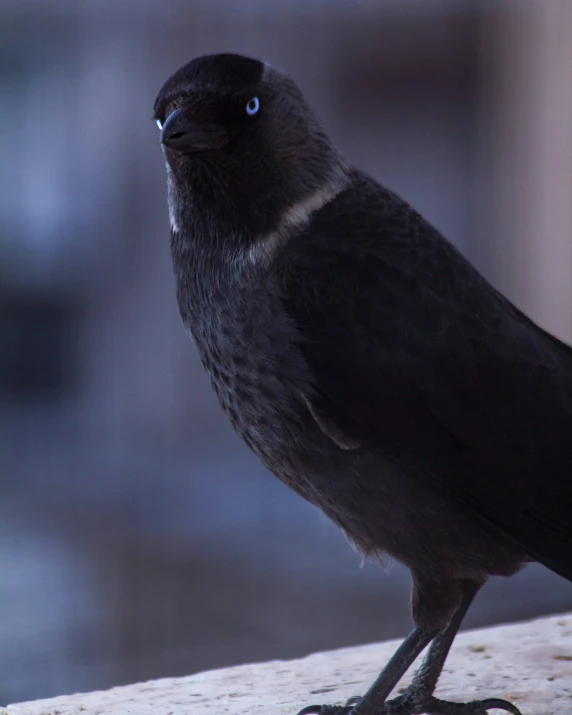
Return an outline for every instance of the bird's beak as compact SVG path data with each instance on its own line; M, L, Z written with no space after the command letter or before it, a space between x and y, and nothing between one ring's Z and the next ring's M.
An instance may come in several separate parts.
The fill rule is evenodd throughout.
M199 126L190 121L186 116L183 108L179 108L170 114L162 127L160 139L162 145L179 153L190 153L203 150L220 148L227 143L227 135L223 129Z

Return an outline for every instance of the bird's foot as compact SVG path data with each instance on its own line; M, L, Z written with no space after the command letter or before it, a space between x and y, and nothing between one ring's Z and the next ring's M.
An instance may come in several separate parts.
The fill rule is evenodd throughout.
M314 705L308 706L299 711L296 715L349 715L352 711L354 707L362 701L362 699L359 695L351 698L343 705Z
M386 701L380 710L370 712L364 705L361 697L353 697L343 705L314 705L306 707L299 711L298 715L488 715L489 710L497 709L506 711L514 715L522 715L519 709L508 701L496 698L459 703L441 700L431 696L419 697L414 693L406 693L392 700Z
M504 710L514 715L522 715L519 709L507 700L495 698L465 702L452 702L438 699L432 696L419 697L414 694L410 694L406 692L403 696L387 701L384 705L380 714L387 715L487 715L489 710L497 709Z

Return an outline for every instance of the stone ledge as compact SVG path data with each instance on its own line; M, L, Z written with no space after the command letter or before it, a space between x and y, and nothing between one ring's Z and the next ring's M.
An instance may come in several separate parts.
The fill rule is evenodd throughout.
M209 715L227 713L231 715L295 715L300 708L311 703L342 702L351 696L363 693L396 648L397 640L383 643L314 654L302 659L252 664L201 673L188 677L157 680L108 690L10 705L0 711L0 715ZM525 715L570 715L572 711L572 613L519 624L470 631L460 634L456 640L439 683L438 694L445 699L466 700L496 696L513 701Z

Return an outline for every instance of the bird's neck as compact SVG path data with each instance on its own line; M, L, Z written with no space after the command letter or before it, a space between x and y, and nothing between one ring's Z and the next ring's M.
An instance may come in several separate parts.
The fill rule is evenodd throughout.
M245 260L245 250L232 247L242 244L240 240L235 241L233 235L222 236L212 223L196 214L191 222L186 222L177 230L171 230L171 251L176 282L177 302L183 323L194 338L200 350L205 344L216 343L220 340L221 320L232 321L232 316L244 311L252 301L252 296L261 281L261 266Z
M200 319L216 323L216 311L223 309L232 309L232 304L249 302L264 280L273 261L290 238L301 230L327 204L347 188L351 178L345 173L337 171L301 198L284 205L269 231L261 232L244 223L238 223L224 209L217 211L209 202L197 200L197 194L182 195L180 189L174 185L170 187L171 251L177 283L178 303L185 323L192 324Z
M187 285L188 289L203 292L209 289L229 289L248 285L256 275L260 266L248 259L248 244L254 240L244 236L238 236L234 230L229 227L226 231L196 220L190 225L183 225L179 231L171 230L171 252L175 273L177 280Z

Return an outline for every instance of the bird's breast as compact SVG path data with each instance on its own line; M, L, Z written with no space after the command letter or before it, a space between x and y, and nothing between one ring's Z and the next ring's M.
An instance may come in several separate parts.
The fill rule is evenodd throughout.
M194 283L190 292L188 280L178 288L178 300L181 316L186 327L193 336L204 367L210 377L213 388L232 425L247 444L272 471L279 471L292 462L301 433L314 426L301 397L305 379L306 367L295 346L290 326L279 305L268 291L257 287L255 283L239 286L219 278L211 285Z
M224 270L214 273L210 267L184 271L175 262L177 278L177 298L183 323L192 335L215 392L234 429L268 469L304 498L320 507L342 526L335 504L347 500L347 462L356 459L354 455L336 447L318 426L307 407L303 396L310 392L312 380L308 367L298 348L297 334L281 303L278 293L267 280L254 276L251 280L238 282Z

